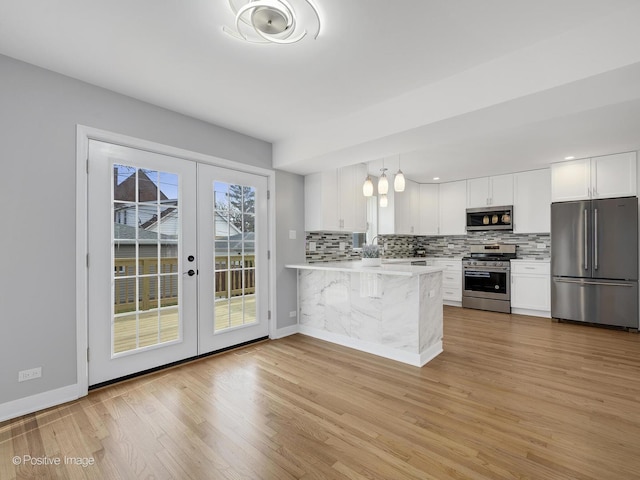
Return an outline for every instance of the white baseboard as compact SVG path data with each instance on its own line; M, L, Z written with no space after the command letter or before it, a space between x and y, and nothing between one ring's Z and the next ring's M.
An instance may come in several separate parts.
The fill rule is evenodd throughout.
M76 384L71 385L12 401L0 404L0 422L18 417L64 403L78 399L79 386Z
M443 304L445 305L458 307L462 307L462 302L460 301L447 300L443 300Z
M421 354L407 352L354 338L303 325L299 325L299 333L347 347L362 351L411 365L421 367L440 353L442 352L442 341L438 342Z
M420 366L423 366L433 359L438 355L443 352L443 345L441 340L436 343L420 354Z
M299 332L299 326L296 324L291 326L278 329L275 332L270 338L274 340L276 339L283 338L287 336L295 334Z
M512 314L516 314L532 316L548 318L551 318L551 314L550 311L544 311L527 309L517 308L511 308L511 312Z

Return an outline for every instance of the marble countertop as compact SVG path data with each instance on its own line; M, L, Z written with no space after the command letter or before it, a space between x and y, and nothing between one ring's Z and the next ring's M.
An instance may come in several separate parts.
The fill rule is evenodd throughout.
M286 268L349 272L381 274L386 275L410 276L440 272L444 270L442 267L419 266L394 263L384 263L380 266L363 266L359 260L354 261L332 262L293 264L284 265Z
M409 263L413 261L439 260L450 260L459 261L464 257L446 257L427 256L423 257L415 257L393 258L382 258L382 264L399 263Z
M512 259L511 262L515 262L542 263L550 263L550 258L546 257L532 257L530 258L522 258Z

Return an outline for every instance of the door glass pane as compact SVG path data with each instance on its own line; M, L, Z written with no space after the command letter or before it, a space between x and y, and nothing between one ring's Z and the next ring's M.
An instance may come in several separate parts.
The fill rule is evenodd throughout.
M161 193L158 187L159 183L158 175L157 171L142 169L138 169L138 201L141 203L149 203L155 206L158 202L158 197L164 197L164 194Z
M245 187L242 187L243 197L243 212L251 214L255 214L255 188L251 187Z
M246 295L244 301L245 301L244 308L244 323L247 324L253 323L257 321L256 314L256 300L255 295Z
M137 313L130 313L115 316L114 323L113 336L115 340L113 347L113 353L116 354L135 349L137 346Z
M230 328L256 323L255 293L256 289L255 226L255 187L217 181L213 183L214 225L215 288L214 331L218 332Z
M167 342L177 340L179 340L179 310L177 306L172 308L163 308L160 312L160 342Z
M179 302L179 269L178 260L179 238L178 193L179 178L177 174L144 169L123 165L113 165L113 211L114 225L112 258L114 263L113 284L113 305L112 354L129 352L180 340L181 324Z
M135 167L120 165L114 165L114 189L113 196L114 200L136 202L137 180L136 170Z
M228 211L229 207L228 185L220 182L214 182L214 210L223 211Z

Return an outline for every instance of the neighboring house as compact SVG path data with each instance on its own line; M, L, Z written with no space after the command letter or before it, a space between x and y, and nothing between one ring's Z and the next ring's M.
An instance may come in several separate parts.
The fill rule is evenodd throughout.
M136 200L136 171L132 171L127 178L117 183L123 176L116 165L114 171L114 237L115 241L114 256L118 259L130 259L136 257L136 242L138 246L138 258L157 258L159 242L161 251L160 255L165 258L178 256L179 210L177 206L178 199L169 199L157 186L142 169L137 170L138 178L138 196ZM214 228L216 257L226 256L253 255L255 248L255 232L243 233L220 212L216 210ZM225 260L219 265L228 265ZM158 206L161 210L158 217ZM149 202L146 206L143 202Z
M114 222L118 224L138 226L146 230L151 226L158 223L158 204L161 209L160 215L161 219L176 211L177 199L169 199L158 187L142 168L137 170L138 181L136 186L136 171L132 171L125 179L118 183L122 176L119 166L114 166ZM177 235L177 225L168 225L168 231L161 231L167 235ZM136 198L136 188L139 192ZM148 205L143 204L148 201ZM174 214L174 224L176 223ZM157 227L153 230L157 232Z

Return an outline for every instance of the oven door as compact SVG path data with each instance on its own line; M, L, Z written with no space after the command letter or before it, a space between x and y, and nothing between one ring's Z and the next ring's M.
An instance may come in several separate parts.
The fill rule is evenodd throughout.
M464 267L463 272L463 296L494 299L501 300L510 300L510 269L507 267L480 267L475 266L471 267Z

